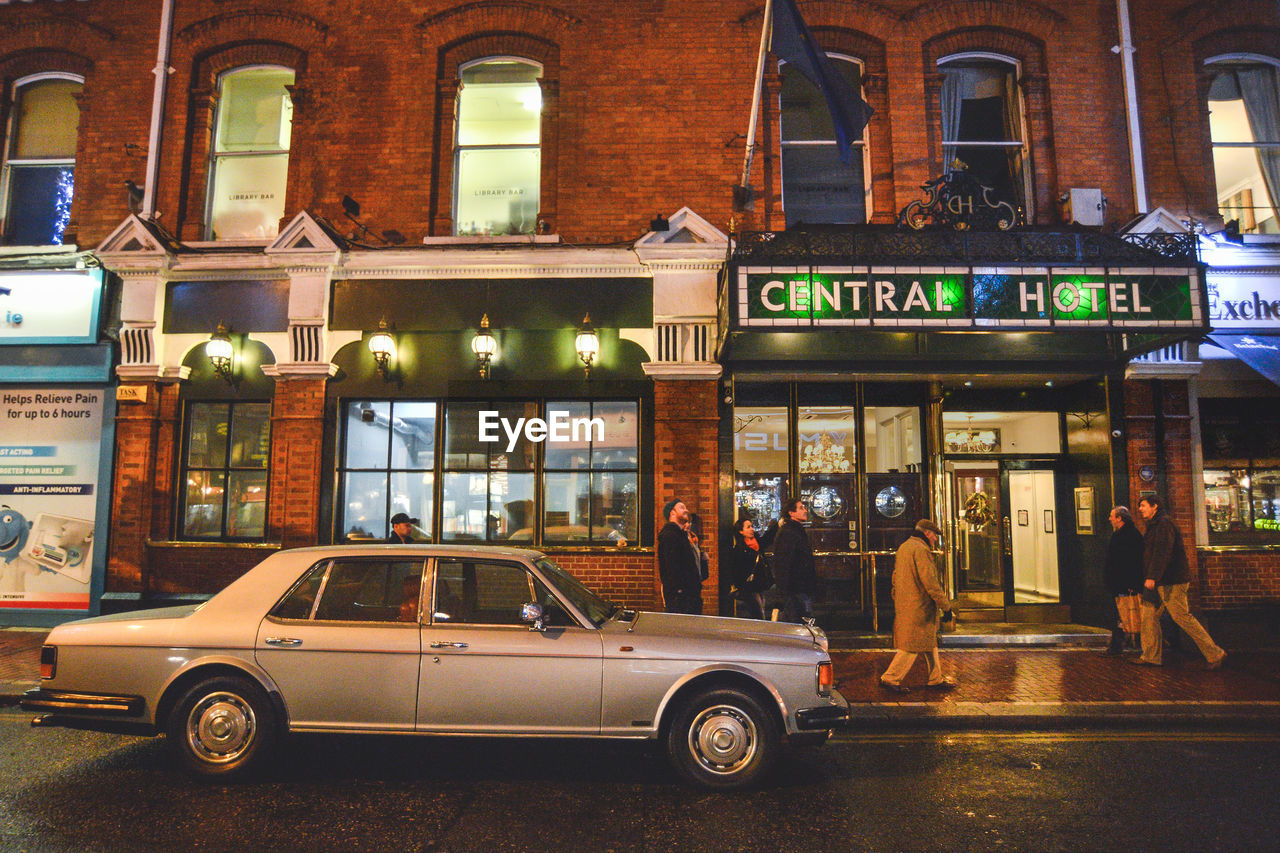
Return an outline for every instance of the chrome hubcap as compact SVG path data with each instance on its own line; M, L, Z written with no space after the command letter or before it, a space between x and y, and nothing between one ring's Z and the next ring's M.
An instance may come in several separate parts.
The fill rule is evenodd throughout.
M692 754L705 769L718 774L731 774L739 771L750 762L755 755L758 747L758 737L755 725L749 716L737 708L725 705L717 705L705 709L694 719L689 732L689 747Z
M203 760L215 763L228 763L240 757L251 746L256 730L256 718L252 707L242 698L232 693L216 692L204 697L193 707L187 721L187 739L194 753Z

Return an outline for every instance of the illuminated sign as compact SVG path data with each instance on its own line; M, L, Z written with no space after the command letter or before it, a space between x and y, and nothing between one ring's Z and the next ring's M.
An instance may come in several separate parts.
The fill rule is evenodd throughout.
M97 339L97 327L102 288L102 270L7 271L0 276L0 344L71 343L94 343Z
M1064 268L996 266L988 267L804 267L743 267L738 270L738 321L740 326L785 329L799 327L921 327L971 329L1050 326L1119 327L1202 327L1200 272L1194 268Z

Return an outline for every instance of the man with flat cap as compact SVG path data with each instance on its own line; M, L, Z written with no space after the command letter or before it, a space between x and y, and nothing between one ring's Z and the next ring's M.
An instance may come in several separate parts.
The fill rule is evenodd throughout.
M937 636L940 612L944 621L952 619L951 602L939 583L938 570L932 552L937 547L941 533L939 526L930 519L919 519L910 537L897 549L892 580L892 592L895 610L893 641L895 654L888 668L880 678L881 687L895 692L906 693L910 689L902 682L920 654L925 654L928 671L927 688L950 689L958 685L954 678L943 674L938 652Z
M667 612L700 615L702 611L701 590L702 582L698 560L685 528L690 520L689 512L684 502L674 498L663 506L662 511L665 522L657 538L657 556L659 573Z
M419 519L411 517L402 512L391 516L391 533L387 538L385 542L395 544L410 544L415 541L411 536L412 527L419 523Z

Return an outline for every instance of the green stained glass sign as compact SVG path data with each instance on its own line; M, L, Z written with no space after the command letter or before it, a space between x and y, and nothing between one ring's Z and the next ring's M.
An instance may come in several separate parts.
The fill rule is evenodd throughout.
M842 326L982 328L1045 326L1159 327L1202 327L1199 271L1195 269L984 267L839 268L825 267L763 268L739 268L738 321L744 327Z

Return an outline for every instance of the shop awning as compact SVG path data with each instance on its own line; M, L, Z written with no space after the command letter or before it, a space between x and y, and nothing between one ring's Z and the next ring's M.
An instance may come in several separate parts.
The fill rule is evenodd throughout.
M1280 335L1256 334L1251 335L1215 333L1208 336L1210 341L1230 352L1273 383L1280 385Z

